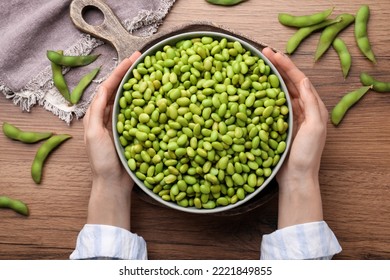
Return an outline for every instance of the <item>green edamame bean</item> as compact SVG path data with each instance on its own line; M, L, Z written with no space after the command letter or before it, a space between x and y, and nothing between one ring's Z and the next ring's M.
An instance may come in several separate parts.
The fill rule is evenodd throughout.
M372 76L368 74L363 72L360 76L361 83L365 86L372 86L372 89L377 92L385 93L386 92L390 92L390 81L388 82L380 81L376 79Z
M197 209L201 209L202 207L202 200L201 202L200 198L196 197L195 199L194 197L194 205Z
M15 199L5 196L0 196L0 208L7 208L11 209L20 214L25 216L29 216L29 209L28 207L23 201Z
M58 52L50 50L48 50L47 53L47 58L53 63L54 63L59 66L74 67L84 66L89 64L95 61L100 55L101 54L93 55L69 56L63 55L63 52Z
M226 206L229 204L229 198L227 197L219 197L216 201L217 205Z
M215 201L211 200L207 201L207 202L202 204L202 207L206 209L212 209L216 207L216 205Z
M237 197L239 200L243 200L245 197L245 192L243 188L238 188L236 192Z
M245 180L244 179L240 174L236 173L235 172L232 176L232 178L235 184L239 186L241 186L245 184Z
M36 184L40 184L43 170L43 166L45 161L50 153L61 144L65 141L71 138L71 135L65 134L62 134L58 135L53 135L40 146L37 151L31 167L31 174L33 179Z
M262 114L262 116L265 118L269 118L267 117L271 116L272 113L274 109L274 106L269 106L265 108Z
M339 17L333 20L329 19L317 24L311 26L299 28L297 32L292 35L288 41L286 47L286 51L288 54L292 54L298 47L304 39L305 39L313 33L326 27L339 22L341 21L341 17Z
M308 15L297 16L286 13L279 13L278 18L279 22L284 25L286 26L297 27L305 27L314 25L322 22L332 14L334 8L331 8L320 12Z
M280 141L277 147L276 151L280 154L281 154L285 151L286 147L287 146L285 141Z
M73 90L70 95L70 100L72 104L77 104L82 96L87 87L89 86L95 77L96 77L100 70L100 67L94 69L82 77L78 84L76 86Z
M317 47L315 54L314 60L317 61L328 49L331 45L333 41L341 31L342 31L355 21L355 17L353 15L349 14L342 14L337 17L337 18L341 18L341 21L339 22L326 27L322 32Z
M370 15L370 10L368 5L362 5L359 9L356 15L355 27L354 32L356 41L358 46L360 50L368 59L374 63L376 63L376 59L374 54L368 37L367 28L368 23Z
M248 185L253 188L256 186L257 182L257 178L256 174L252 173L248 176Z
M336 126L341 122L344 116L350 108L360 100L372 87L373 86L364 86L343 96L341 99L332 110L331 115L331 119L332 123Z
M275 74L272 74L268 76L268 80L270 84L273 88L279 88L280 84L279 79Z
M128 161L128 165L131 170L134 171L135 171L137 166L136 167L136 162L134 158L130 158ZM160 174L162 174L161 172Z
M24 143L35 143L48 138L52 136L52 132L41 132L23 131L18 128L10 123L4 122L2 127L4 135L11 139L23 142Z
M231 6L236 5L245 1L247 0L205 0L208 2L215 5L227 6Z
M332 44L334 48L338 54L340 59L340 62L344 78L346 78L347 77L351 66L352 60L351 56L345 43L341 38L336 38L333 42L333 44Z

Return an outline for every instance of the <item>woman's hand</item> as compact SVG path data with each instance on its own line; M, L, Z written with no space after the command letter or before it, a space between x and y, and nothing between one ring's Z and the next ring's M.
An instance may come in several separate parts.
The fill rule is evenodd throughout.
M263 53L275 66L282 76L289 91L292 103L294 123L293 126L293 140L288 157L276 177L280 188L279 201L279 212L278 227L281 228L296 224L315 221L319 221L323 219L321 198L318 175L320 167L321 156L325 145L326 137L326 131L328 116L328 112L317 92L309 80L294 64L288 57L280 53L275 53L269 48L264 48Z
M93 181L90 200L89 202L87 223L92 224L103 224L121 227L130 230L130 211L131 191L134 183L124 169L117 155L111 133L110 124L112 103L109 107L110 100L114 95L123 77L129 68L140 55L137 51L129 58L123 60L113 72L108 79L101 84L92 102L83 119L84 129L84 140L86 147L88 157L91 165Z

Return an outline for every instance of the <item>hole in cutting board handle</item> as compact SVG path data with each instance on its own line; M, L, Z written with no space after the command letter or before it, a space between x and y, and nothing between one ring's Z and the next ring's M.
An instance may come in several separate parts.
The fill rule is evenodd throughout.
M88 5L82 9L82 17L86 23L87 23L92 26L98 26L102 24L104 22L105 18L103 13L98 7L90 5Z

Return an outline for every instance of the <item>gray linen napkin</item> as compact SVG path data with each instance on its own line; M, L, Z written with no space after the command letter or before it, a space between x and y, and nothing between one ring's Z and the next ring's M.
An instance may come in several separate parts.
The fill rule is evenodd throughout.
M113 48L99 40L81 32L73 24L69 15L69 6L72 0L36 0L32 1L18 0L0 2L0 91L16 105L20 106L22 111L30 111L34 105L39 105L50 111L68 124L75 118L80 118L84 115L98 84L106 78L116 65L117 55ZM102 54L93 64L81 68L64 69L65 76L70 90L74 88L83 75L98 66L102 66L101 71L77 105L69 106L65 100L53 85L50 62L46 57L46 50L64 50L64 54L73 55L83 55L91 53ZM137 36L147 36L156 32L175 0L105 0L128 31ZM99 22L102 16L97 12L92 12L86 15L86 20L90 23Z

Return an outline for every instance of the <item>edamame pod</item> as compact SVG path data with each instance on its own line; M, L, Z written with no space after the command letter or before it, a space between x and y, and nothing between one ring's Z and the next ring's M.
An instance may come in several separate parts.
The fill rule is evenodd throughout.
M341 31L342 31L355 21L355 17L353 15L349 14L342 14L337 17L337 18L341 18L341 21L337 23L331 25L327 27L322 31L317 48L315 54L314 60L316 61L326 52L333 42L333 41Z
M368 74L363 72L360 76L361 83L366 86L372 86L372 87L374 91L383 93L386 92L390 92L390 82L386 82L380 81L376 79Z
M356 41L359 48L362 53L371 61L375 63L376 63L376 59L371 47L371 45L368 37L367 30L368 21L370 16L370 10L368 5L362 5L359 9L356 15L355 27L354 32Z
M55 86L64 98L69 102L70 102L70 93L65 79L62 73L62 67L59 65L53 62L51 62L52 76L53 82ZM62 55L63 51L58 51L56 52L60 55Z
M52 136L41 145L36 153L35 157L32 164L31 170L31 174L33 179L36 184L40 184L42 175L42 171L44 163L50 153L57 147L65 141L71 138L71 135L65 134L59 134L61 135L56 135Z
M240 3L246 1L244 0L205 0L208 2L215 5L230 6L232 6Z
M39 132L23 131L18 128L15 126L6 122L4 122L2 127L4 135L11 139L23 142L24 143L35 143L48 138L53 135L52 134L51 132Z
M343 96L333 109L331 113L331 119L332 123L336 126L340 123L345 115L349 109L361 99L372 87L370 86L364 86Z
M322 29L330 25L337 23L341 21L341 17L333 20L326 20L322 22L311 26L299 28L299 29L288 41L286 47L286 51L288 54L292 54L298 47L305 38L306 38L314 32Z
M63 51L59 52L48 50L47 53L47 58L53 63L54 63L59 66L73 67L84 66L89 64L95 61L100 55L101 54L93 55L72 56L67 56L63 55Z
M92 71L88 73L82 78L78 84L73 90L70 96L70 100L72 104L77 104L82 96L85 90L90 84L99 72L100 71L100 67L93 69Z
M337 52L340 59L340 62L344 78L346 78L349 72L351 66L352 60L351 56L345 43L341 38L336 38L333 42L333 46L336 51Z
M20 214L25 216L29 216L29 209L27 205L23 202L20 200L15 199L5 196L0 196L0 208L7 208L11 209Z
M310 26L321 23L322 22L327 18L330 16L333 11L333 8L331 8L320 12L308 15L296 16L286 13L279 13L278 18L279 22L284 25L286 26L297 27L305 27Z

